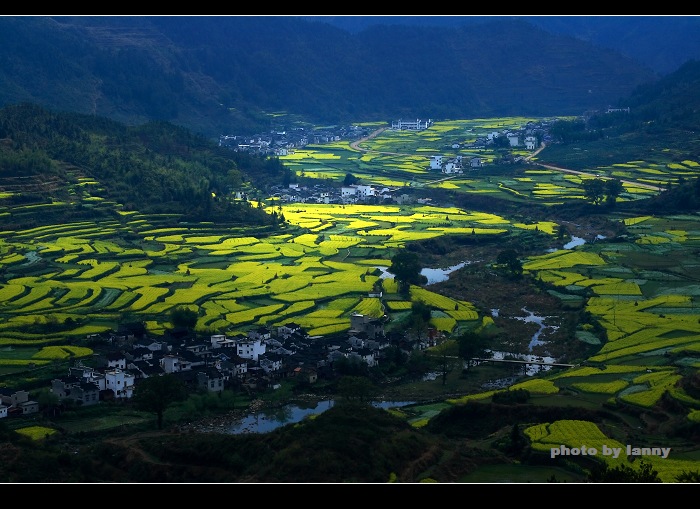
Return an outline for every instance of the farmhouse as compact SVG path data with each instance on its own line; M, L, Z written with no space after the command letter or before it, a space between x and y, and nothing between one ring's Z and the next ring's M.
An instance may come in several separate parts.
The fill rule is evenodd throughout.
M38 402L29 399L29 392L22 390L16 390L16 391L0 388L0 404L1 404L7 407L6 412L2 412L7 416L12 415L26 415L36 413L38 412L39 408Z

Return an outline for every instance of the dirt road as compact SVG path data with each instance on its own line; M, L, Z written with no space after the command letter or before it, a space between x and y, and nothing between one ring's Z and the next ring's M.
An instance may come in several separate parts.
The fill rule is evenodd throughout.
M367 141L377 136L389 128L383 127L372 132L368 136L355 141L350 143L350 147L357 150L364 152L368 151L359 147L360 143Z
M560 167L531 161L531 159L540 153L546 146L543 142L536 151L526 157L527 160L534 164L544 168L565 173L573 174L590 177L598 178L598 175L588 172L563 168ZM625 180L620 179L620 182L624 184L647 189L659 191L663 190L662 187L635 181ZM603 179L607 179L604 176Z

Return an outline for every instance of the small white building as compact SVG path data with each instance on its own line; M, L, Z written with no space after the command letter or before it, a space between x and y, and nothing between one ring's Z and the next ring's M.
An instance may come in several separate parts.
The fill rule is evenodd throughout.
M462 156L460 155L454 158L449 160L445 163L441 173L450 174L459 174L463 173L462 168Z
M239 341L236 348L238 356L244 359L248 359L256 361L258 360L259 356L265 354L266 346L260 339L251 339L243 341Z
M366 199L375 196L375 190L373 186L369 185L356 185L356 193L359 199Z
M111 390L113 392L116 399L128 399L132 397L135 383L135 376L125 371L118 369L114 369L105 371L105 385L107 390Z
M355 186L342 186L341 189L341 197L344 201L355 200L357 195L357 190Z
M179 356L175 355L166 355L160 360L160 364L163 370L167 373L171 373L178 372L182 370L182 368Z
M228 338L223 334L216 334L210 336L211 346L212 349L227 348L235 348L236 344L235 340Z

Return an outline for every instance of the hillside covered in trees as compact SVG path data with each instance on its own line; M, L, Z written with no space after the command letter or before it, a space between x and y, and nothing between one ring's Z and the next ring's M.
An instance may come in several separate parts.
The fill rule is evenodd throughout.
M257 133L300 117L317 124L420 118L466 118L529 115L578 115L589 109L603 108L628 94L635 86L658 79L651 69L621 54L572 37L552 34L521 19L504 18L462 27L375 26L354 34L323 22L288 16L158 16L0 17L0 61L6 71L0 81L0 106L28 101L59 110L98 115L133 124L154 120L168 121L214 139L223 133Z
M157 121L132 127L101 117L70 113L56 113L32 104L25 103L0 109L0 184L13 191L8 203L45 203L55 200L77 202L71 211L73 218L100 213L93 209L88 210L70 195L71 183L75 184L81 177L98 179L102 187L95 193L101 198L123 204L125 210L174 214L184 221L210 221L255 226L277 224L277 218L254 207L246 200L235 201L228 199L234 191L251 194L250 199L259 198L256 190L271 182L281 182L285 169L278 159L231 151L177 126ZM5 221L13 224L17 219L12 216Z

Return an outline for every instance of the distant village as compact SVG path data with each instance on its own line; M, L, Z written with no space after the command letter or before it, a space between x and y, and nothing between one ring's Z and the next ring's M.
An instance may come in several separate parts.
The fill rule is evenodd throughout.
M480 169L489 164L486 159L472 153L499 147L534 151L543 143L550 141L549 122L529 122L518 130L492 131L468 144L454 144L448 147L451 155L438 154L430 156L428 169L443 177L455 176ZM352 125L319 129L298 128L287 131L278 131L250 136L222 135L219 140L219 145L233 150L273 156L285 156L310 144L317 145L345 140L351 142L369 136L370 130L366 127ZM287 203L323 203L350 204L357 203L380 204L400 204L430 201L426 198L417 199L407 191L413 183L407 182L405 187L377 187L356 182L350 183L346 182L343 186L316 184L311 188L292 182L287 187L277 186L271 190L274 198ZM411 121L401 120L391 121L391 130L426 130L434 124L433 119L416 119ZM490 164L516 164L525 161L525 156L514 156L505 150L498 160L492 160ZM458 151L468 152L472 155L454 155ZM241 195L236 198L245 198Z

